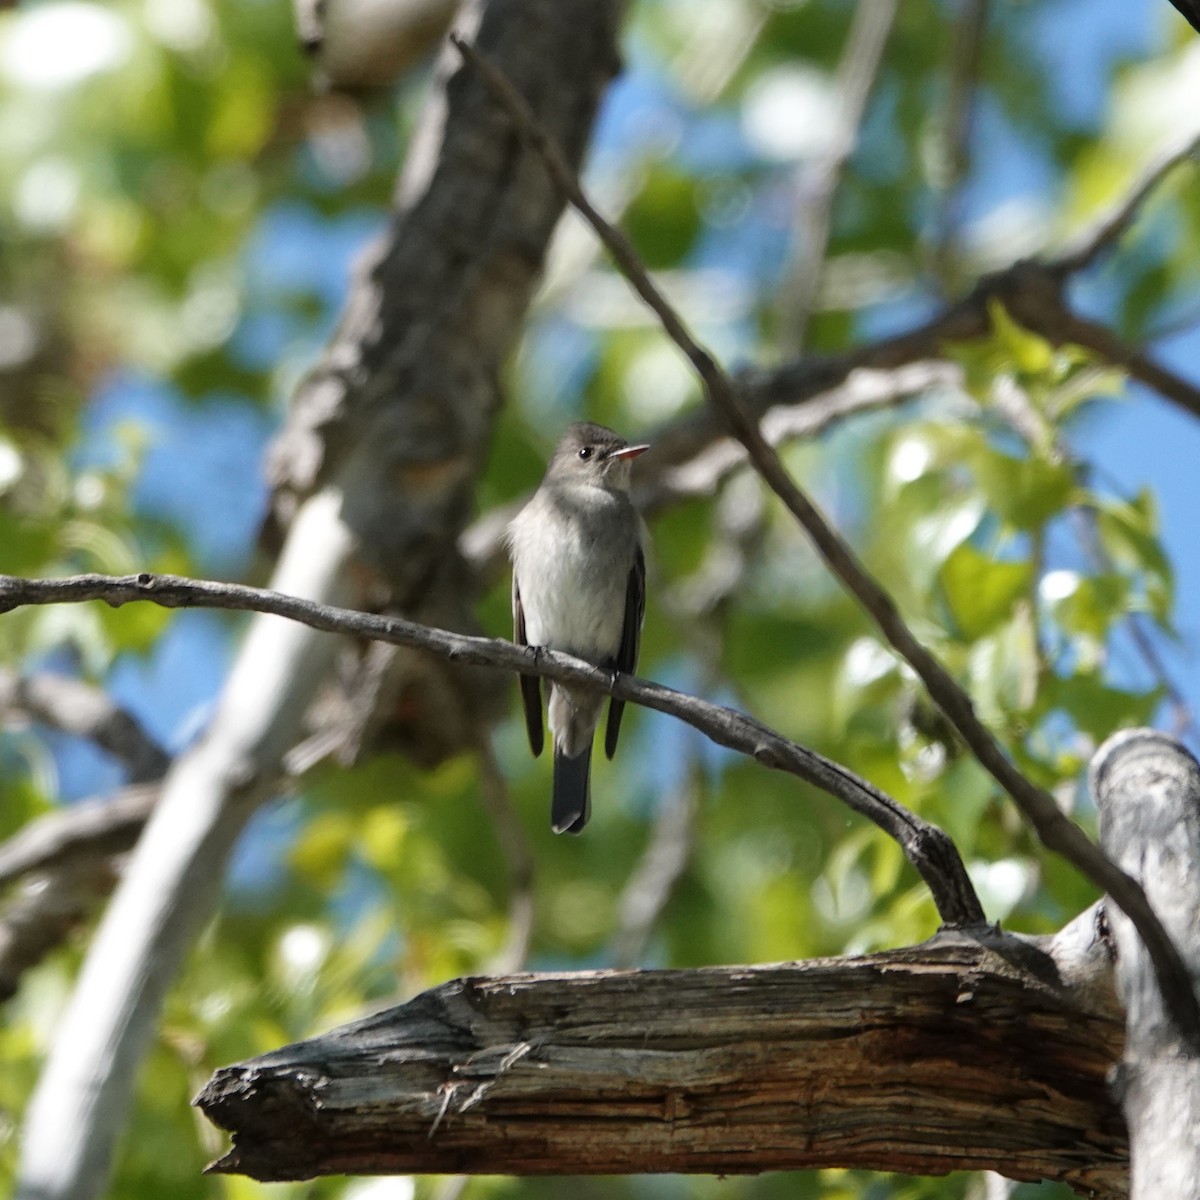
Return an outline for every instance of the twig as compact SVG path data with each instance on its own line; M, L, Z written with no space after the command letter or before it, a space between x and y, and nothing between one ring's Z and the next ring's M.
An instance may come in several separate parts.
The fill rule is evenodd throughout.
M1112 209L1100 219L1092 229L1085 232L1074 244L1052 260L1051 266L1064 273L1074 273L1093 265L1097 259L1112 248L1127 231L1139 215L1142 208L1168 175L1183 162L1195 157L1200 148L1200 133L1194 129L1174 147L1160 154L1144 171L1131 190L1118 201Z
M1147 353L1127 344L1109 327L1065 311L1052 339L1057 343L1069 342L1091 350L1105 361L1124 368L1130 375L1194 416L1200 417L1200 389L1161 364ZM1046 332L1035 325L1029 326L1039 332Z
M837 125L828 150L817 163L801 165L796 176L803 197L797 216L797 247L779 297L778 340L782 346L798 352L805 343L807 327L816 308L829 245L833 203L845 169L854 150L895 17L897 0L859 0L838 71L837 86Z
M509 868L509 928L505 944L488 965L487 974L514 974L525 966L532 938L535 908L534 886L535 862L533 853L512 801L506 781L489 742L482 739L477 754L480 776L482 802L491 820L496 837Z
M830 430L849 417L889 407L934 390L962 392L963 372L958 364L932 360L904 364L888 371L860 367L850 372L845 381L798 404L770 408L760 421L763 437L776 448L800 438L813 438ZM635 478L635 497L640 511L649 515L681 500L715 495L720 486L734 473L749 463L745 446L729 437L711 443L677 466L671 467L653 459L651 478ZM658 446L652 442L651 454Z
M585 197L575 174L506 78L459 38L454 45L481 74L518 129L541 154L552 177L610 250L633 288L659 317L666 332L689 360L702 381L710 403L719 410L749 454L762 477L806 531L824 561L866 611L892 647L910 665L978 761L1006 791L1033 826L1044 845L1065 857L1093 884L1109 895L1130 918L1146 945L1170 1013L1186 1039L1200 1050L1200 1009L1187 970L1137 882L1115 865L1085 834L1062 814L1052 796L1023 776L976 714L970 697L908 628L891 598L788 474L780 459L739 405L734 385L709 352L699 344L656 287L627 238L604 220Z
M893 836L928 885L945 924L972 924L983 920L982 910L954 845L942 830L928 823L842 765L793 742L743 713L632 676L616 674L547 648L523 648L506 641L456 633L389 616L364 613L247 586L144 573L134 576L83 575L61 579L27 579L0 575L0 613L28 604L68 603L101 600L113 606L146 600L168 607L195 607L258 612L284 617L317 629L422 649L453 662L492 667L580 685L669 714L697 728L717 744L748 755L764 766L790 773L831 794Z
M949 91L944 104L942 118L944 135L941 140L943 177L937 181L938 195L932 235L932 265L935 273L943 282L949 278L961 199L961 186L970 168L970 144L984 37L991 0L966 0L953 23L951 39Z
M638 964L654 927L673 894L690 860L695 842L695 823L703 788L703 769L693 754L685 768L684 777L664 805L656 821L645 852L627 881L618 901L618 924L611 948L612 966L631 967Z

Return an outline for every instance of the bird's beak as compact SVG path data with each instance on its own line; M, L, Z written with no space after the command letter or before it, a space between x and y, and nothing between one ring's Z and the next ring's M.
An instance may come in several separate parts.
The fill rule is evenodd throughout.
M628 446L612 452L608 458L620 460L634 459L650 449L650 444L639 444L641 445Z

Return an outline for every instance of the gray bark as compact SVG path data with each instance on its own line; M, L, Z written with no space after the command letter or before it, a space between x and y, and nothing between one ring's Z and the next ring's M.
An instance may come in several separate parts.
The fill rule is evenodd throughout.
M362 1022L217 1072L197 1101L210 1119L233 1133L233 1149L211 1169L278 1181L332 1173L458 1172L523 1174L673 1172L753 1173L778 1169L850 1166L923 1174L990 1167L1016 1179L1058 1178L1088 1196L1116 1199L1126 1193L1124 1124L1106 1086L1106 1074L1121 1052L1121 1030L1091 912L1064 932L1061 969L1058 941L1040 947L996 932L944 933L925 945L859 958L764 966L637 972L607 971L457 980Z
M1200 765L1175 738L1149 730L1130 730L1111 738L1092 761L1091 789L1100 811L1102 842L1111 858L1141 881L1156 912L1187 963L1195 986L1200 962ZM1133 1200L1194 1200L1200 1193L1200 1060L1190 1053L1167 1013L1144 947L1125 916L1112 906L1109 915L1117 956L1117 981L1128 1014L1125 1058L1115 1078L1130 1132Z

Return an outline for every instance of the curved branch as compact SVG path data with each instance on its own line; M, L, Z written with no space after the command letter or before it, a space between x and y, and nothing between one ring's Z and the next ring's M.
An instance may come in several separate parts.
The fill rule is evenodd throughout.
M1175 8L1180 12L1193 28L1200 32L1200 0L1170 0Z
M134 576L81 575L62 579L26 579L0 575L0 613L28 604L68 603L101 600L113 606L146 600L171 608L194 607L256 612L284 617L315 629L425 650L450 661L475 666L488 666L563 682L580 684L675 717L699 730L720 746L748 755L765 766L792 774L837 798L892 836L928 885L945 924L970 926L985 918L956 848L948 836L842 765L789 740L758 721L735 710L636 677L612 673L562 653L429 627L397 617L364 613L248 586L145 573Z
M1049 265L1062 273L1072 273L1089 267L1114 246L1135 221L1145 204L1166 178L1180 164L1196 155L1200 149L1200 133L1194 129L1173 147L1162 153L1147 166L1128 193L1124 196L1089 230L1084 232L1072 247L1053 259Z
M24 712L29 718L70 734L93 741L97 746L118 758L125 766L133 783L141 783L160 778L169 766L170 756L133 716L98 688L70 676L41 672L25 677L7 669L0 669L0 713Z
M159 797L161 787L155 783L130 786L110 796L83 801L50 813L30 822L0 845L0 887L10 884L26 874L57 868L74 859L85 857L107 858L131 849Z

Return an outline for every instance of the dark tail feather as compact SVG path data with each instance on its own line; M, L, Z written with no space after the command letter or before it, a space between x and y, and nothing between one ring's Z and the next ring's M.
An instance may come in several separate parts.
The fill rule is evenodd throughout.
M574 759L556 749L554 759L551 825L555 833L567 832L577 834L582 831L590 816L590 771L591 749L590 745Z

